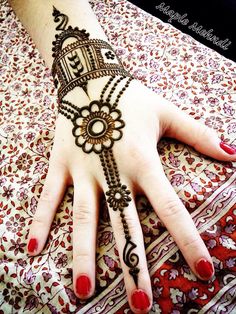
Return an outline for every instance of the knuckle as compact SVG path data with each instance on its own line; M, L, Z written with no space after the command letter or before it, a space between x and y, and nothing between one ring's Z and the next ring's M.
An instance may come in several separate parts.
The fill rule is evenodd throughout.
M191 251L196 251L193 249L197 249L201 246L202 242L201 238L199 237L193 237L190 236L186 237L183 241L183 248L184 250L188 250L191 249Z
M135 143L131 142L130 144L130 141L127 145L126 150L127 148L127 153L131 161L135 162L133 163L138 163L139 165L146 164L147 156L147 151L148 150L144 149L144 146L139 144L140 143L134 142ZM140 138L140 142L142 142L145 140L141 139Z
M45 216L41 213L38 211L37 213L37 210L33 218L33 223L45 225Z
M154 160L149 157L143 154L144 155L139 156L139 159L136 159L136 163L134 164L138 165L137 169L136 170L136 176L138 180L146 180L155 179L155 172L153 171L154 167Z
M90 224L92 220L92 214L91 214L93 210L89 204L83 203L79 203L74 209L73 214L73 218L75 221L79 221L80 224Z
M127 215L125 215L124 219L126 224L127 224L129 231L130 235L136 237L137 233L138 235L139 228L139 224L131 217ZM118 220L117 220L115 228L118 232L119 234L123 234L124 232L124 227L120 217L120 219Z
M182 205L178 199L171 199L167 200L162 208L162 216L166 218L173 218L177 217L181 214L183 210L183 206Z
M128 146L127 144L127 150L130 157L131 158L134 160L140 159L140 156L141 158L143 152L142 147L141 147L135 142L131 142L131 144L130 142Z
M198 132L198 133L199 134L195 135L199 137L200 134L201 137L205 137L210 134L211 129L210 129L205 125L203 125L199 123Z
M197 129L193 138L193 146L196 150L199 145L199 139L205 138L208 139L213 136L215 136L215 132L211 129L205 125L199 122Z
M131 235L136 235L138 233L139 227L140 226L139 223L135 222L134 219L133 219L130 217L128 217L128 220L126 216L126 221Z
M142 157L141 155L138 161L138 165L139 165L138 169L142 174L144 173L148 174L152 173L150 168L151 168L152 161L148 158L147 157L142 155Z
M74 255L75 260L79 261L79 263L78 264L82 262L83 261L87 262L91 261L91 253L88 251L83 250L83 251L81 250L79 250L75 252Z
M45 203L49 203L53 201L53 194L51 190L52 189L47 186L44 186L43 190L40 196L40 202Z
M124 229L123 225L121 221L121 219L117 220L115 223L114 230L116 230L119 235L123 233L123 229Z

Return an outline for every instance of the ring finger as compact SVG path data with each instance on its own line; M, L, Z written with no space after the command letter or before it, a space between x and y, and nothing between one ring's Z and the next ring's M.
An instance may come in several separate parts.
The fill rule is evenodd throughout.
M208 280L213 276L214 272L213 264L209 253L200 235L197 230L191 217L187 210L182 203L173 189L170 183L166 177L161 164L159 157L154 160L155 161L149 163L149 169L146 169L144 173L140 175L139 183L142 189L149 199L154 209L159 217L165 225L174 239L192 270L200 279Z

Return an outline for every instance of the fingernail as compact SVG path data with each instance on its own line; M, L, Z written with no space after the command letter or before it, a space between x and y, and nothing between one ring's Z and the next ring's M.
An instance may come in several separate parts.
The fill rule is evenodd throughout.
M88 295L90 293L91 287L91 282L88 276L84 275L81 275L77 278L76 283L76 290L77 294L84 297Z
M196 263L195 268L196 266L196 270L200 277L205 280L208 280L213 276L214 270L212 263L211 263L205 259L201 259Z
M149 299L147 295L143 290L139 289L140 290L135 290L131 297L131 300L133 307L139 310L147 310L149 308L150 304L150 303Z
M236 149L231 146L228 144L224 142L222 142L221 141L220 146L224 151L230 155L232 155L236 154Z
M36 238L31 238L28 244L28 251L29 253L33 253L37 250L38 246L38 242Z

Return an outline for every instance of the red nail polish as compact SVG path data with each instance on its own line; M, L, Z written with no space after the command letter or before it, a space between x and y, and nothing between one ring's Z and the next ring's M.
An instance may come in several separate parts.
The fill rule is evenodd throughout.
M38 242L37 239L33 238L31 238L28 244L28 252L33 253L37 250L38 246Z
M205 259L200 259L196 264L196 270L200 277L205 280L209 280L213 275L214 271L212 263L211 263Z
M230 155L232 155L236 154L236 149L229 145L229 144L222 142L221 141L220 146L224 151Z
M76 290L77 294L84 297L88 295L90 293L91 287L91 283L89 277L85 275L81 275L77 278L76 283Z
M149 308L150 304L150 303L149 299L147 295L143 290L139 289L140 290L135 290L131 297L131 300L133 307L139 310L147 310Z

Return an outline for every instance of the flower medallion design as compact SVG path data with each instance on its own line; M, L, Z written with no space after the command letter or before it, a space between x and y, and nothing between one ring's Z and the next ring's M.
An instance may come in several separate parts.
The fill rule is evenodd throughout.
M109 51L105 53L106 58L109 59L114 60L115 58L115 54L111 51Z
M121 139L122 135L121 129L123 128L125 124L123 120L121 120L121 111L117 109L113 109L110 104L95 100L90 103L89 106L85 106L80 109L78 113L75 117L73 121L74 127L72 132L76 139L76 145L82 147L83 151L87 153L94 152L98 154L102 152L104 149L108 149L112 147L115 141Z
M127 188L127 186L123 185L120 184L120 185L112 187L106 193L107 197L107 201L111 208L115 211L128 206L128 204L131 200L130 195L129 197L130 192Z

